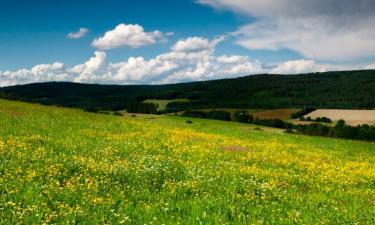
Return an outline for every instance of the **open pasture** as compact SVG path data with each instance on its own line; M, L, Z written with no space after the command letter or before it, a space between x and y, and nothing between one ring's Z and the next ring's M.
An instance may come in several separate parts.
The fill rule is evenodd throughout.
M0 224L375 224L375 145L371 143L294 135L254 129L253 125L167 116L122 117L84 112L80 110L36 105L0 100ZM187 124L187 119L193 123Z

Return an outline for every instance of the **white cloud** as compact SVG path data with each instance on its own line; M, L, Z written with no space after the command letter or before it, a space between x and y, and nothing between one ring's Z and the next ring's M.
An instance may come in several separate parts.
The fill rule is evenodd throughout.
M226 64L243 63L248 61L249 59L250 58L246 56L230 55L232 56L223 55L217 58L218 63Z
M184 40L180 40L176 44L172 46L170 51L147 60L142 57L130 57L125 61L117 63L106 63L106 53L102 51L96 51L93 57L81 64L67 68L61 63L47 64L38 65L30 70L25 69L13 72L0 72L0 85L19 84L56 80L59 81L68 81L88 83L138 84L141 83L170 83L188 81L214 79L229 77L234 77L256 73L265 72L262 64L258 61L253 61L247 56L230 55L214 56L215 46L224 39L222 37L211 40L199 37L191 37Z
M296 74L312 72L324 72L328 70L329 68L323 65L321 65L317 64L314 60L296 60L294 61L290 61L284 62L280 64L276 67L271 70L270 73L273 74Z
M177 52L194 52L207 51L211 51L215 49L216 45L223 41L225 37L220 37L215 39L211 41L205 38L197 37L190 37L185 40L181 40L176 43L172 48L172 51Z
M97 38L92 42L92 46L99 49L104 50L125 47L137 48L142 46L151 45L156 43L160 41L165 41L166 37L171 35L171 33L167 33L165 36L162 32L156 30L152 32L145 32L143 27L139 25L135 24L136 25L128 24L130 25L124 24L119 24L116 28L105 33L104 36Z
M88 33L88 29L86 28L80 28L79 31L75 32L72 32L67 35L68 38L73 39L78 39L83 37Z
M41 64L29 69L24 69L12 72L12 71L0 72L0 86L51 81L66 81L88 83L115 84L158 84L205 80L228 78L261 73L288 74L315 72L334 70L354 69L354 67L347 67L336 65L322 64L315 61L306 59L283 62L275 66L266 65L257 60L252 60L249 56L233 55L215 55L215 46L220 42L221 38L211 40L199 37L193 37L181 40L171 47L170 51L156 56L150 59L146 59L142 57L130 57L126 60L118 63L106 63L106 53L102 51L96 51L94 55L84 63L70 67L66 67L63 63L59 62L51 64ZM365 67L355 67L356 70Z
M83 64L74 66L71 71L72 72L78 74L80 75L76 77L74 79L75 82L89 82L92 80L94 75L99 73L98 72L105 66L106 53L102 51L96 51L94 56L92 57L87 61Z
M265 49L270 50L289 49L297 52L308 58L336 61L358 59L375 55L375 1L371 0L361 0L357 1L349 0L311 0L307 1L295 0L198 0L199 3L209 5L218 9L231 10L240 14L255 18L254 22L252 22L238 29L234 34L237 38L237 43L242 46L249 49Z
M367 69L372 69L370 70L374 69L375 71L375 63L373 64L368 65L364 68Z
M16 71L10 71L0 72L0 77L2 77L1 81L0 86L5 86L10 85L30 83L40 82L53 81L63 81L68 80L70 76L65 67L63 63L59 62L56 62L52 64L42 64L34 66L31 70L23 69Z

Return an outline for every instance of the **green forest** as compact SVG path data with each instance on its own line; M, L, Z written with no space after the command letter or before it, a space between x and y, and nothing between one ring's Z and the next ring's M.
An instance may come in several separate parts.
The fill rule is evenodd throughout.
M167 99L185 98L190 100L189 102L173 103L167 106L167 111L175 111L202 108L217 108L221 107L234 108L265 108L269 109L276 108L303 108L307 107L326 108L361 109L370 109L375 108L375 70L370 70L357 71L333 72L294 75L255 75L237 78L176 84L160 85L105 85L58 82L31 84L0 88L0 97L8 99L39 103L49 105L54 105L79 108L95 108L99 110L121 110L147 99Z

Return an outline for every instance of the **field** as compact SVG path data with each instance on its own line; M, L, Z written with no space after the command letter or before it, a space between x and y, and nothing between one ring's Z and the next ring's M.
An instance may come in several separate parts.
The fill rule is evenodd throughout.
M182 99L163 100L157 99L148 99L143 101L143 103L153 103L159 106L158 110L161 111L165 110L167 105L170 103L176 102L180 102L184 103L185 102L189 102L189 100L184 98L180 98Z
M275 119L286 120L290 119L291 115L292 114L300 110L301 109L277 109L273 110L268 110L256 112L252 114L254 117L258 117L260 119Z
M122 117L89 113L79 110L44 106L0 100L0 224L196 224L375 224L375 144L363 142L284 134L273 130L258 130L252 125L188 118L194 123L186 124L187 118L168 116L152 116Z
M300 109L291 108L291 109L284 108L286 109L277 109L269 110L255 109L227 108L211 108L209 109L198 109L197 111L209 112L210 111L214 110L225 111L231 113L232 117L236 112L242 111L247 112L247 113L259 118L260 119L274 119L289 120L291 116L291 114L296 112ZM182 112L179 113L182 114Z
M358 125L365 124L374 125L375 123L375 110L348 110L328 109L319 109L305 116L305 118L310 117L314 119L318 117L327 117L333 120L333 121L337 121L341 119L345 120L347 124L355 126Z

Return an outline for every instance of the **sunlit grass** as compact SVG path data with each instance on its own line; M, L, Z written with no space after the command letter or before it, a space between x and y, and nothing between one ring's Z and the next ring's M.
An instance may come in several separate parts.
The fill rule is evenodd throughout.
M29 224L55 223L104 224L339 224L375 224L375 145L371 143L289 135L273 129L254 130L255 126L226 122L192 119L193 124L187 124L185 118L163 116L121 117L88 113L77 110L43 106L0 100L0 224L22 223Z

